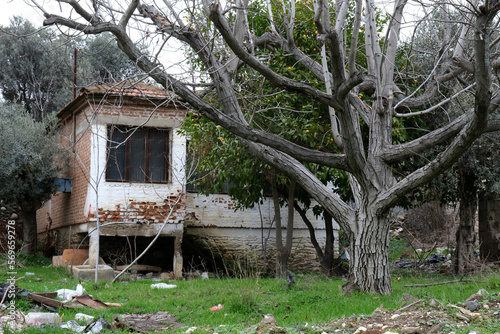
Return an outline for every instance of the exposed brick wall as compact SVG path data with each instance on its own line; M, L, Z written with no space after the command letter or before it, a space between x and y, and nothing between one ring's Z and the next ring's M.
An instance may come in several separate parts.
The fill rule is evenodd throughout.
M72 144L74 139L72 118L62 119L60 131L60 142L67 152L67 166L61 176L72 178L72 189L71 193L67 193L59 192L53 195L50 201L44 205L44 207L37 212L38 233L45 232L45 227L48 222L47 216L52 217L52 228L58 228L88 221L83 209L87 198L90 161L91 133L88 128L77 132L74 148ZM76 118L77 128L87 123L84 114L78 114Z
M183 194L175 198L169 198L159 202L138 202L133 200L132 199L128 205L117 204L114 209L105 209L100 207L98 211L100 222L138 222L148 224L169 222L167 223L177 223L181 220L184 220L185 210L185 197ZM90 214L91 218L95 218L95 214Z

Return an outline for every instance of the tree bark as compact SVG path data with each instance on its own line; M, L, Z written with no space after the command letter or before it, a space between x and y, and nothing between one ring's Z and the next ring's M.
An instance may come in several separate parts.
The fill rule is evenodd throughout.
M455 275L465 275L474 271L474 249L476 238L475 224L478 200L478 192L475 185L476 177L473 171L465 167L463 162L467 157L465 156L461 158L459 183L460 189L459 216L459 226L456 233L456 247L453 256L452 267Z
M35 254L37 250L37 233L36 212L36 208L29 204L23 203L21 207L21 212L23 219L23 243L20 252L27 254Z
M360 214L357 218L359 221L359 229L356 234L351 231L347 231L349 243L349 268L348 281L344 286L344 293L348 294L358 291L382 294L392 294L392 287L389 268L389 226L390 226L388 214L381 216L377 216L372 212L364 210L360 207Z

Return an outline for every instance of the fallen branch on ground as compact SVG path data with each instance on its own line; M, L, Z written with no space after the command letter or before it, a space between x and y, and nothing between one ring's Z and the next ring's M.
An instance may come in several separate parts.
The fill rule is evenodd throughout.
M464 282L469 282L484 283L484 281L480 281L469 279L461 279L459 280L448 281L442 282L433 283L423 284L405 285L403 286L406 287L422 287L431 286L448 284Z

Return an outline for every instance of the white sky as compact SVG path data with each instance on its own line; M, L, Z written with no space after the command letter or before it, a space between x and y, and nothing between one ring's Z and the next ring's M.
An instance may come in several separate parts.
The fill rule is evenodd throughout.
M29 0L0 0L0 25L4 26L9 25L11 17L17 15L21 16L27 19L37 27L41 27L43 23L44 18L40 11L33 8L33 3ZM42 7L46 8L49 13L59 13L60 9L57 3L52 0L36 0ZM390 12L393 10L393 0L378 0L376 2L378 7ZM410 1L407 6L407 11L415 12L415 7L411 5L414 2ZM407 24L413 25L413 22L407 22Z
M13 16L21 16L27 19L31 22L37 27L42 27L44 17L41 13L30 6L27 1L21 0L0 0L0 25L5 26L10 24L10 18ZM56 9L52 3L51 8ZM40 3L45 3L45 1L41 0Z

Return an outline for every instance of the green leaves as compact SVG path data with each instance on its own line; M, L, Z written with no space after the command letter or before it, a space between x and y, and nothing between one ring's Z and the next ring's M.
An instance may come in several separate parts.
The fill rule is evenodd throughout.
M99 84L105 82L123 80L127 77L138 72L135 66L117 46L111 35L104 34L96 37L90 37L82 41L78 39L72 40L62 35L58 35L56 30L50 29L37 29L30 22L15 16L8 27L2 27L0 34L0 69L0 89L5 100L14 103L21 103L26 111L39 121L51 112L56 112L71 100L73 89L74 55L74 48L78 48L77 59L77 86L82 86Z
M56 163L56 158L61 152L54 131L57 123L55 115L50 115L42 122L37 122L29 115L22 111L21 107L13 105L0 105L0 140L2 144L0 151L0 191L0 198L20 202L32 203L35 207L50 197L54 186L54 180L63 166L65 159L57 160L61 163Z

